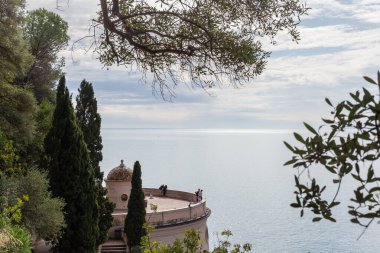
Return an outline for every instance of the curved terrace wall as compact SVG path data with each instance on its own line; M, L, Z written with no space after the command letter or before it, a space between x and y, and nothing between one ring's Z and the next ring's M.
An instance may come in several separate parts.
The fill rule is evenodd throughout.
M146 221L157 229L151 231L151 237L153 241L158 241L171 244L178 238L184 238L184 231L188 229L194 229L199 232L200 238L202 242L202 250L208 250L208 237L207 218L211 215L211 210L207 208L205 199L199 202L196 202L196 197L194 193L172 190L168 190L165 197L166 201L174 200L174 202L180 203L179 205L175 204L172 209L165 209L161 211L153 212L149 207L146 216ZM125 233L122 233L124 226L124 222L127 212L126 208L122 208L114 211L112 215L114 219L113 226L109 231L110 238L117 239L116 234L121 235L123 240L126 241ZM155 197L162 197L160 189L150 188L143 188L144 193L146 198ZM158 210L160 210L160 206L158 206Z
M166 197L171 198L179 199L191 202L195 202L196 201L196 197L194 193L185 192L183 191L171 190L167 190ZM161 196L161 192L159 189L153 188L143 188L143 191L145 195L145 197L149 197L150 194L152 194L152 196Z
M196 198L195 194L187 192L171 190L168 190L166 196L166 197L171 198L184 200L189 201L189 205L178 208L154 212L150 211L146 213L146 221L152 225L159 227L167 225L172 225L187 222L192 220L196 220L207 216L212 212L207 208L205 200L195 203ZM123 226L126 213L121 212L113 214L114 220L114 225L119 226ZM143 188L145 196L149 198L150 195L160 197L161 195L161 191L157 189L149 188Z

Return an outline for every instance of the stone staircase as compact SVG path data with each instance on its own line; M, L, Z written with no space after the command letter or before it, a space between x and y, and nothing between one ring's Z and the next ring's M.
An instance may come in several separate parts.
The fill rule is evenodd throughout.
M103 244L101 249L101 253L126 253L127 247L125 243L123 241L119 240L109 240Z

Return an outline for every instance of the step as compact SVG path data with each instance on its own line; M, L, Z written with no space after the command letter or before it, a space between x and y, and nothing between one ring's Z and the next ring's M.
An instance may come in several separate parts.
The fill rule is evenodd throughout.
M126 246L124 242L120 241L107 241L106 243L102 245L101 253L126 253Z
M126 251L126 247L122 248L102 248L101 253L125 253Z
M108 250L109 249L104 250L102 249L101 253L126 253L126 249L122 250L112 250L114 249Z
M102 248L126 248L126 245L103 245Z
M101 253L126 253L126 252L125 248L124 250L102 250Z

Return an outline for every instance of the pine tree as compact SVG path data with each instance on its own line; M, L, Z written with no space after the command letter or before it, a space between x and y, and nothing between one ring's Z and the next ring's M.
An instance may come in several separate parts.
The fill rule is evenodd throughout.
M79 124L83 132L84 138L88 148L91 162L95 172L95 176L97 180L98 195L99 215L99 235L97 239L97 245L104 243L107 238L108 231L112 225L113 220L112 213L115 205L105 197L107 192L102 185L103 178L103 174L100 170L99 162L102 161L102 138L100 134L101 124L101 118L97 110L97 101L94 95L93 85L85 80L83 80L80 86L79 93L76 99L77 103L76 108L76 113Z
M130 250L134 246L140 245L140 238L146 234L145 230L143 226L145 222L145 217L146 213L144 199L144 194L142 190L141 167L138 161L135 161L132 177L132 187L128 204L128 212L126 217L125 222L124 230L127 236L128 244Z
M98 235L98 218L97 191L94 171L91 164L88 152L83 136L82 132L78 125L70 98L69 92L65 85L65 77L61 77L57 90L57 96L56 107L54 112L52 126L45 140L45 150L47 158L46 163L50 181L50 186L54 197L61 197L66 203L64 210L65 214L66 227L63 231L62 236L55 242L54 249L55 252L76 253L93 253L96 249L96 242Z

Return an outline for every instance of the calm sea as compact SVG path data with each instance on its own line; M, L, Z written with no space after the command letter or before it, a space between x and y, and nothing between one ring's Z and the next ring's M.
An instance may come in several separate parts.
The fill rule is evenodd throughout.
M102 168L106 176L110 169L119 165L122 158L129 167L133 167L134 161L139 160L142 166L143 187L158 187L162 184L167 184L169 189L174 189L193 192L199 188L203 189L208 205L212 210L212 214L208 221L211 249L217 241L215 232L230 229L234 234L230 241L234 243L251 242L254 247L254 252L361 252L370 253L380 252L380 226L374 223L366 232L361 239L357 240L363 229L348 222L350 217L347 213L347 201L334 211L337 223L323 221L313 224L309 215L300 219L298 210L288 206L293 200L294 182L293 169L281 165L292 156L282 143L283 140L292 140L292 132L284 130L210 130L166 129L103 129L103 157ZM342 191L342 196L347 200L352 193L352 183L348 179ZM325 182L331 181L320 167L315 172Z

